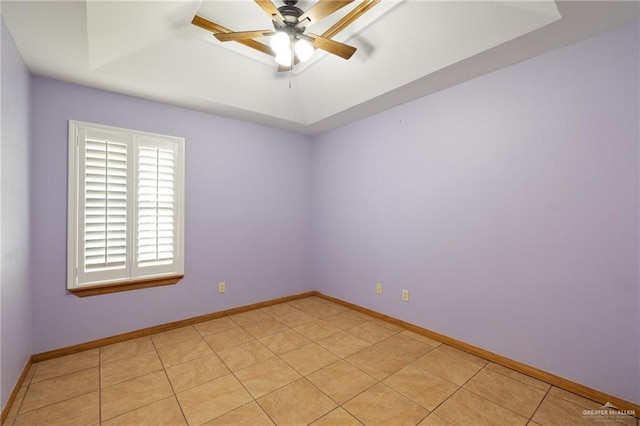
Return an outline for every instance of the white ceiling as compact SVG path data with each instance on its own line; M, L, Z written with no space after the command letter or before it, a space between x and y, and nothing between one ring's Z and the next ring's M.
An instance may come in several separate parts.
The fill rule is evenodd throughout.
M236 31L271 29L271 19L251 0L114 1L94 0L62 1L3 1L1 12L30 71L35 74L269 125L307 134L316 134L477 76L587 38L638 19L640 5L630 1L466 1L384 0L333 39L358 47L358 52L348 61L318 50L310 61L300 65L291 73L277 73L273 58L237 43L220 43L207 31L189 24L195 14ZM358 4L356 1L307 30L319 34ZM305 11L314 1L302 0L296 5ZM279 7L283 0L273 0Z

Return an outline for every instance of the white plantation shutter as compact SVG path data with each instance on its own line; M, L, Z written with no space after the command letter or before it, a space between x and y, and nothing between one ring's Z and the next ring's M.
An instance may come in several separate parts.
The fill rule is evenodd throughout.
M171 269L176 259L176 229L177 219L176 172L178 149L172 142L155 140L150 141L146 138L141 138L138 145L138 161L137 192L138 196L137 211L137 248L136 267L140 270L154 271L160 273Z
M70 137L68 283L70 289L79 287L139 280L157 276L183 274L183 182L184 170L183 139L70 121Z
M127 148L125 144L104 141L88 140L86 144L85 155L85 199L84 218L85 222L84 237L84 262L86 270L90 270L110 268L125 268L126 262L127 179Z
M132 139L130 135L118 132L109 132L92 129L81 129L78 142L82 171L79 175L80 180L79 203L79 254L78 277L79 282L106 281L120 279L126 279L129 275L127 258L128 254L127 218L128 172L128 152Z

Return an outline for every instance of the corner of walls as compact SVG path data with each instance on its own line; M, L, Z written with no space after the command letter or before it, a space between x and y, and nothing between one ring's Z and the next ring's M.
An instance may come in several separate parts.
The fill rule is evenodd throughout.
M2 341L0 356L0 406L4 406L32 352L31 256L30 209L30 111L31 107L30 84L30 75L3 19L0 23L1 39L1 122L0 168L1 178L0 201L0 243L1 261L0 293L0 333Z

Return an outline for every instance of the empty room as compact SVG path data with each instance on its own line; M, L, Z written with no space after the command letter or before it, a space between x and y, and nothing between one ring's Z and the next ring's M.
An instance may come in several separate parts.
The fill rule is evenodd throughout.
M275 0L75 1L1 0L0 225L0 422L3 426L50 425L293 425L637 425L640 414L640 3L633 1Z

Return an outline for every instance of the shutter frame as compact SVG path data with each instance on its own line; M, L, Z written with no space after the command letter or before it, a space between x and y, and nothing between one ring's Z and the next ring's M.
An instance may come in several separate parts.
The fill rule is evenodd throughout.
M164 283L163 277L172 277L173 284L178 281L174 278L184 276L183 251L184 247L184 140L185 139L69 120L69 141L67 273L67 288L74 292L93 287L100 288L107 286L126 286L130 282L132 288L142 288L134 283L158 281ZM173 260L166 268L136 268L138 211L138 148L140 144L148 146L161 146L170 147L174 157L173 244ZM116 165L110 168L107 143L106 160L86 157L87 141L92 138L105 138L116 144L125 144L124 167L114 159ZM124 259L124 268L98 270L85 267L85 255L90 252L98 253L103 246L106 256L105 261ZM86 197L85 185L96 187L104 184L105 192L95 193L97 197L92 200ZM85 226L91 213L84 214L89 210L100 225L105 227L104 235L97 231L97 225ZM93 236L104 237L104 241L98 240L86 245L85 233L90 229L96 232ZM111 201L101 205L102 195ZM124 234L124 244L120 243ZM91 166L86 167L87 160ZM104 163L105 168L98 167Z

